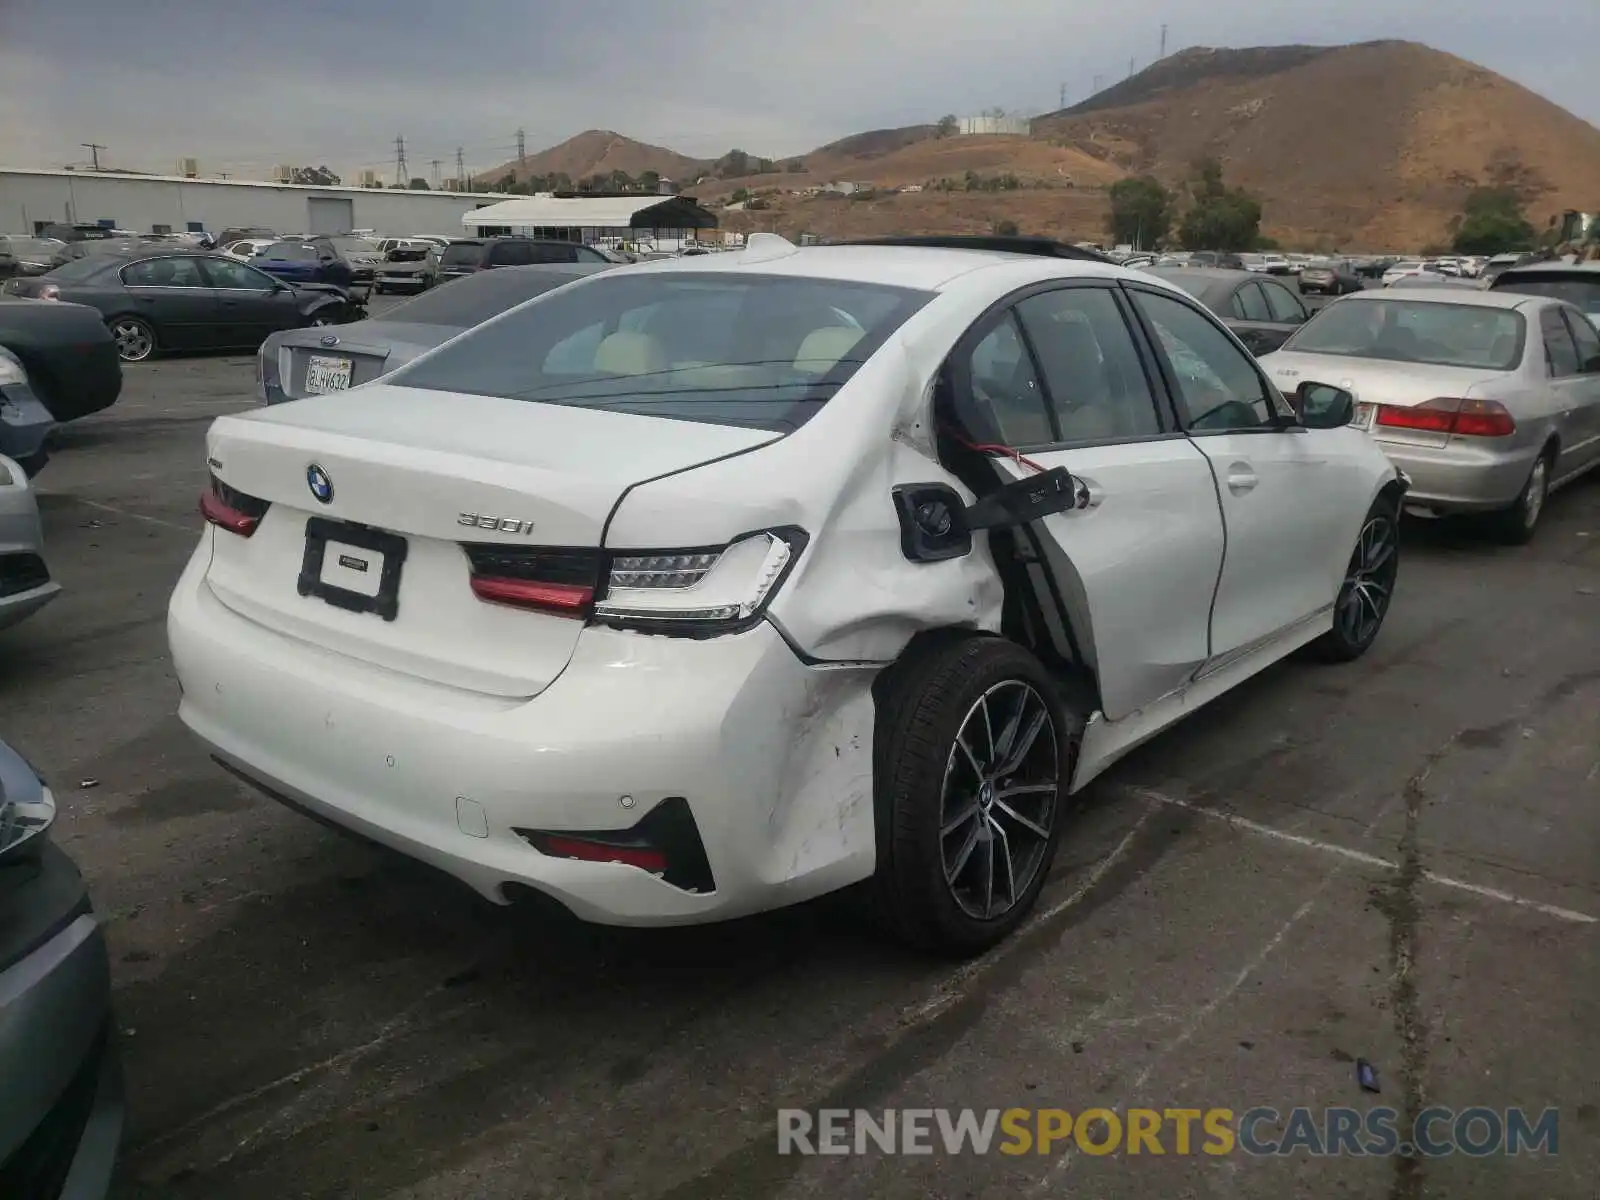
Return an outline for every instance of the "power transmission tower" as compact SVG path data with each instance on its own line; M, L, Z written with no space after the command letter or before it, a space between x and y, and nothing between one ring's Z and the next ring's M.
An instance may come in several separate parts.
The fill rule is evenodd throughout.
M430 162L432 173L432 182L435 189L439 188L441 181L440 169L442 164L441 160L435 159Z
M458 185L458 190L466 191L466 174L464 164L463 149L458 147L456 153L456 165Z
M1104 76L1100 75L1094 75L1092 88L1093 94L1098 94L1102 89Z
M101 170L99 159L99 152L107 148L105 145L93 143L82 143L81 146L91 149L92 159L92 170L97 171Z
M1064 82L1060 85L1059 106L1060 109L1065 109L1067 106L1067 99L1068 85Z
M1160 58L1164 59L1166 55L1168 28L1167 24L1163 23L1160 28Z
M1130 57L1128 67L1128 77L1131 77L1135 70L1135 58Z
M519 169L525 168L526 151L525 148L525 132L522 128L518 128L516 135L517 151Z
M409 182L409 175L403 136L397 136L395 140L396 154L396 187L406 187Z

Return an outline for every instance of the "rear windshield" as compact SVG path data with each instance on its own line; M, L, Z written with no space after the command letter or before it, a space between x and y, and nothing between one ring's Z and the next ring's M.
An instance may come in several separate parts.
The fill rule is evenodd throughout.
M445 266L456 265L461 266L478 264L484 255L486 246L476 243L451 243L444 249L439 262Z
M340 253L345 255L376 256L382 254L376 241L364 238L344 237L335 237L330 240Z
M578 274L535 268L511 268L477 273L447 282L385 311L383 319L464 329L481 323L510 309L582 277Z
M1549 297L1567 301L1592 316L1600 316L1600 270L1584 274L1548 272L1543 273L1521 272L1503 274L1496 281L1494 290Z
M314 245L303 243L278 242L261 251L259 256L270 261L317 261L319 257L317 249Z
M825 404L897 327L933 297L931 293L877 285L804 278L670 272L634 274L609 272L514 310L474 330L390 377L398 385L789 432L800 426Z
M1283 344L1284 350L1432 365L1510 371L1521 362L1526 325L1521 314L1512 310L1474 305L1391 299L1360 299L1329 305Z

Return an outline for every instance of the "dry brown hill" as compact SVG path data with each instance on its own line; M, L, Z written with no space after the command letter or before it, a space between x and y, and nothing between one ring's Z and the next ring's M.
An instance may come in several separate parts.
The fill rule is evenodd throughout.
M1537 226L1562 208L1591 209L1600 198L1600 130L1514 82L1462 59L1410 42L1377 42L1341 47L1274 47L1240 50L1193 49L1170 57L1080 105L1035 121L1034 135L1081 148L1129 171L1149 171L1170 184L1179 183L1202 155L1221 159L1229 182L1246 187L1264 200L1264 230L1290 244L1404 249L1443 239L1469 188L1497 166L1518 166L1533 185L1528 213Z
M663 178L681 182L693 182L707 167L707 163L665 148L640 142L610 130L588 130L555 146L528 156L522 166L515 159L474 177L484 183L496 182L509 173L521 180L534 176L548 177L557 173L564 174L575 183L595 175L607 175L614 171L621 171L635 178L647 171L653 171Z

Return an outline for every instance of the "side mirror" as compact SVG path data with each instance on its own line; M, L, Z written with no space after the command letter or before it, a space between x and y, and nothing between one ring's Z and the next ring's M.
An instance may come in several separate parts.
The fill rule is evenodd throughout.
M1352 424L1356 411L1356 398L1352 392L1329 384L1307 381L1298 386L1291 402L1303 426L1309 429L1331 429Z

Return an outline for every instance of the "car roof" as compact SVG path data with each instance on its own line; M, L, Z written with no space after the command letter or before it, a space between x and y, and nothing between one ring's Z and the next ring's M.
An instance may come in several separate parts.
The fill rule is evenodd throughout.
M1539 302L1545 298L1506 291L1494 291L1467 286L1447 287L1395 287L1357 292L1342 298L1339 303L1374 302L1397 298L1421 302L1444 303L1488 308L1515 309L1527 304Z
M1035 267L1031 274L1042 280L1054 278L1150 279L1159 277L1110 263L997 250L885 244L842 244L768 249L759 242L741 251L709 255L651 260L618 268L619 273L663 272L714 273L729 272L816 278L847 282L874 283L926 291L939 291L958 279L984 269Z

